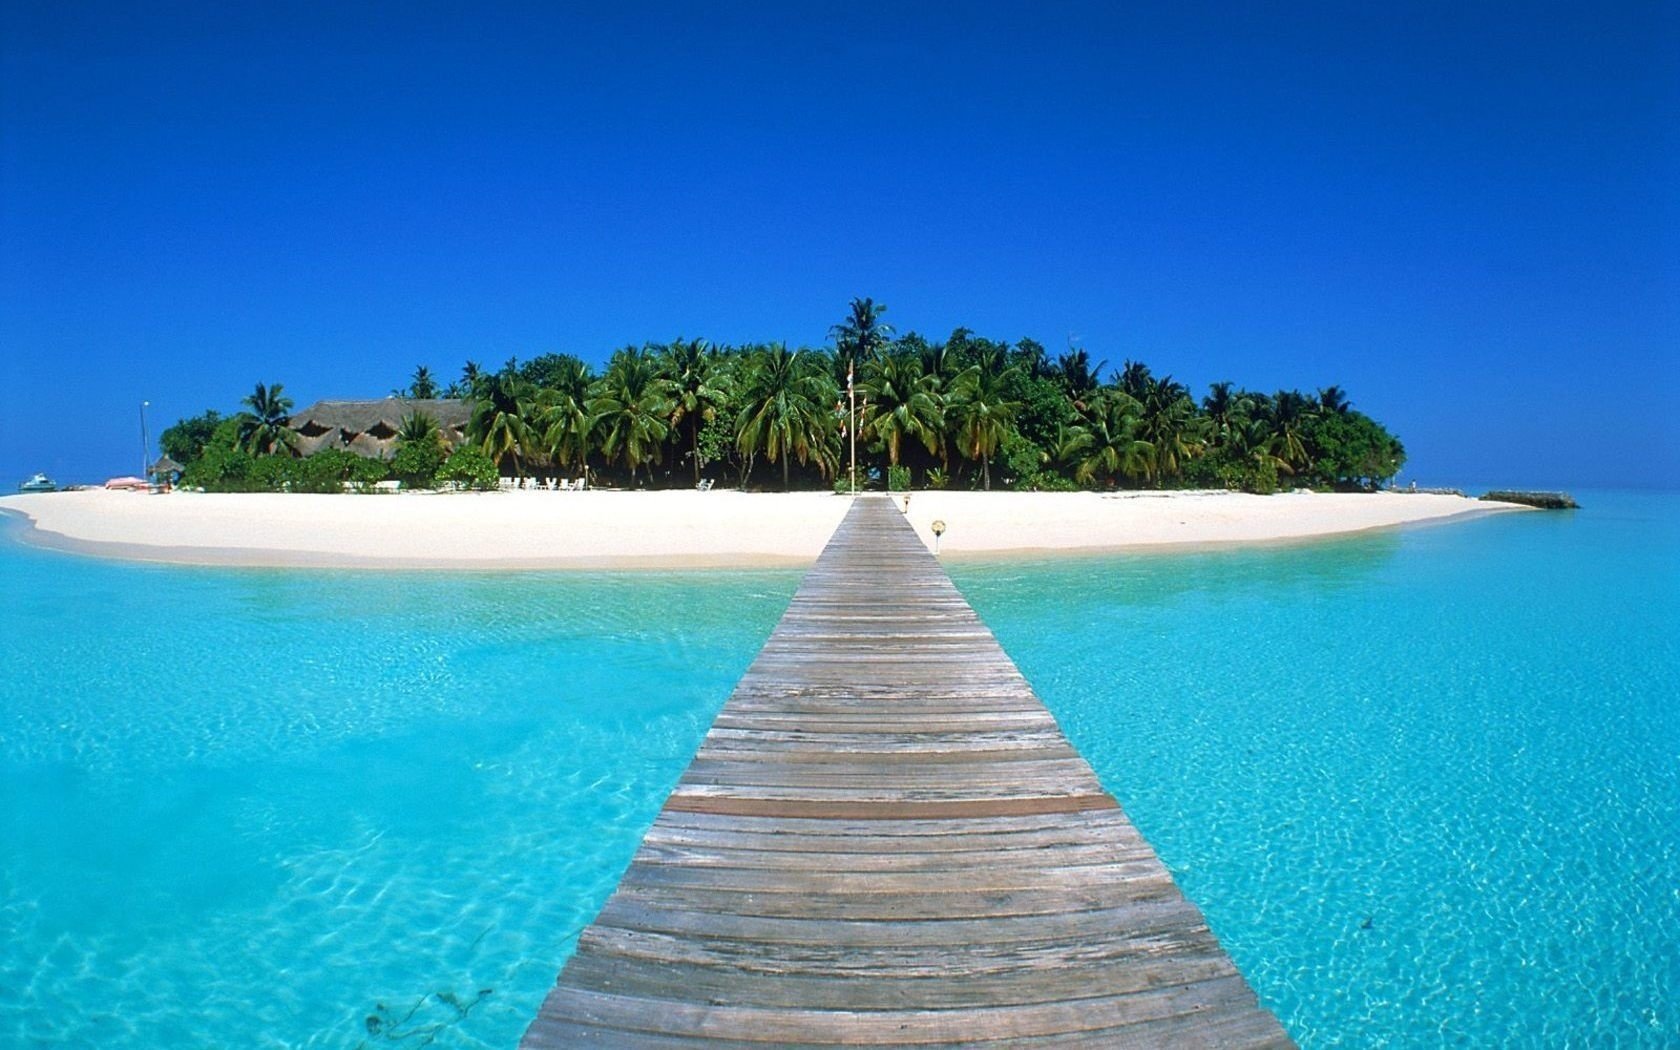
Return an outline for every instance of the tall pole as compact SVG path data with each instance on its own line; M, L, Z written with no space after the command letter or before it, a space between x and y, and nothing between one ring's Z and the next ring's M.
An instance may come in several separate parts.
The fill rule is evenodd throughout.
M851 494L854 498L856 494L856 431L857 427L856 414L856 400L854 384L854 365L849 361L848 366L848 398L850 403L849 414L850 462L850 482Z
M147 429L146 410L150 402L143 400L140 404L140 417L142 444L142 465L141 478L147 478L150 466L149 459L149 437Z

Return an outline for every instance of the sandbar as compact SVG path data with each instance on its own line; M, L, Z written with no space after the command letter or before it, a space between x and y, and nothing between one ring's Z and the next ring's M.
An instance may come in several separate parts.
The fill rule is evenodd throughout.
M748 493L733 491L536 491L362 495L135 493L95 490L0 497L0 510L29 519L20 538L34 545L100 557L190 565L415 569L674 569L728 567L801 567L814 561L848 508L850 497L825 493ZM1522 509L1449 495L1414 493L1291 493L1263 496L1227 492L997 493L924 491L912 494L908 518L931 549L934 521L944 522L940 555L958 559L1296 541Z

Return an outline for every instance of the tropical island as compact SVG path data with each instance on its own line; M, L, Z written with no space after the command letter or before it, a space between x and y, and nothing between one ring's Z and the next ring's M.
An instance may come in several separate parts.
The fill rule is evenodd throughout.
M29 517L31 542L96 555L180 563L403 568L629 568L807 564L821 551L847 507L832 494L883 489L904 495L903 509L929 546L953 557L1299 540L1510 509L1450 493L1385 491L1405 460L1402 444L1382 424L1355 409L1340 386L1262 393L1219 381L1198 401L1186 386L1134 360L1114 369L1075 347L1051 359L1038 342L999 343L960 328L940 343L891 330L880 304L860 297L832 330L830 350L771 344L722 347L696 338L618 350L598 374L579 357L551 353L489 371L471 361L447 384L424 365L388 397L295 407L280 383L258 384L237 413L204 412L165 429L155 474L175 500L99 491L5 498L0 507ZM421 498L458 494L580 493L586 496L534 499ZM347 498L344 493L410 493L400 500Z
M207 411L164 430L159 444L187 487L226 492L337 492L394 480L407 489L497 487L499 479L573 479L619 488L851 489L854 454L858 488L1051 491L1181 489L1371 491L1389 482L1405 462L1404 446L1382 424L1354 408L1340 386L1266 393L1219 381L1198 401L1186 386L1131 359L1115 369L1074 347L1052 359L1037 341L998 342L959 328L942 342L892 330L882 305L860 297L831 332L832 350L768 343L727 347L684 338L616 351L598 374L578 356L546 354L489 371L468 360L457 379L442 384L428 366L419 366L384 413L368 411L373 402L324 402L298 413L280 383L259 384L233 416Z

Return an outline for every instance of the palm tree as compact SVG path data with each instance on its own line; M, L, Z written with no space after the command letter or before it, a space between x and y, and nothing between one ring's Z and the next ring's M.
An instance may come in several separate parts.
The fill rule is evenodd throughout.
M587 472L588 455L593 449L594 420L590 413L588 399L579 396L569 389L544 388L537 391L534 400L534 431L537 444L552 462L561 467L581 467Z
M664 441L669 433L673 401L671 382L664 378L654 355L645 348L626 347L614 354L588 402L589 413L600 436L599 449L608 462L622 461L634 482L638 468L648 467L648 480L652 481L651 464L659 462Z
M899 465L904 440L919 441L930 454L940 455L943 461L944 410L936 379L924 373L918 356L901 352L878 357L866 363L861 387L867 406L859 429L863 434L883 443L887 449L890 465Z
M970 460L979 459L982 464L983 489L990 491L989 462L1021 406L1019 401L1009 398L1007 390L1018 369L1008 365L1006 352L1001 348L987 348L981 352L977 363L957 377L946 409L947 417L954 425L959 451Z
M254 455L269 454L283 448L290 451L296 441L296 434L286 425L294 402L283 394L283 384L277 383L267 386L258 382L252 394L243 399L243 403L251 411L241 417L238 436L239 446Z
M828 374L823 356L802 350L789 351L783 343L777 343L754 353L748 363L744 380L744 406L736 422L738 450L749 457L762 451L771 462L781 462L784 490L791 487L790 462L795 457L800 463L815 462L826 478L837 468L839 459L835 417L830 408L837 395L836 385Z
M1060 383L1069 400L1078 412L1085 413L1091 400L1101 386L1100 375L1107 365L1106 360L1092 366L1088 352L1081 348L1059 355L1052 373Z
M439 388L428 367L422 365L417 367L411 378L411 383L406 397L414 399L436 399L439 395Z
M1323 413L1341 415L1346 414L1351 410L1352 405L1343 389L1337 385L1331 385L1318 391L1318 408Z
M1159 482L1177 476L1182 462L1198 452L1201 447L1194 404L1187 389L1167 376L1158 380L1148 375L1148 369L1140 364L1135 367L1142 371L1132 377L1142 396L1128 390L1123 391L1140 403L1138 437L1149 443L1153 451L1149 479ZM1128 361L1127 372L1131 372L1134 364ZM1123 373L1122 388L1126 384Z
M663 350L660 364L672 390L672 408L670 422L673 428L687 430L696 486L700 483L702 467L699 448L699 436L704 424L715 418L718 408L725 400L724 376L715 352L704 339L685 341L680 337Z
M464 398L471 397L473 388L481 376L481 368L477 363L469 360L465 364L459 379L451 382L444 390L443 396L449 398Z
M850 302L848 318L840 324L831 327L830 334L836 344L836 378L841 381L856 367L883 351L893 333L892 327L879 320L888 308L883 304L877 304L870 298L855 298Z
M421 412L416 411L410 413L403 418L396 436L396 440L399 445L435 443L441 443L442 438L437 424L431 417Z
M1290 469L1308 466L1308 457L1303 436L1304 430L1311 407L1307 398L1298 391L1280 391L1271 399L1270 408L1266 421L1272 440L1270 451Z
M1202 408L1209 425L1212 442L1215 447L1224 447L1232 442L1250 416L1253 408L1251 400L1239 392L1234 392L1234 385L1229 382L1217 382L1210 385L1209 394L1202 400Z
M1154 462L1154 447L1137 435L1141 408L1137 401L1119 389L1107 388L1095 394L1083 423L1064 432L1056 450L1058 459L1071 470L1075 481L1086 484L1097 478L1112 482L1117 476L1132 480L1148 476Z
M470 393L473 404L466 432L468 440L478 447L501 467L511 466L515 476L522 474L524 461L536 448L537 442L531 424L535 414L535 388L520 376L511 360L501 371L493 375L478 373Z
M1150 369L1145 363L1128 359L1124 363L1117 381L1120 389L1141 403L1155 382Z

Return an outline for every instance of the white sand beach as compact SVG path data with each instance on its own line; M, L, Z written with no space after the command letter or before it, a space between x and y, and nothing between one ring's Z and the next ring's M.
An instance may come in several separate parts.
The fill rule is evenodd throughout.
M825 493L751 494L731 491L422 493L389 495L167 494L83 491L0 497L0 508L29 518L23 538L32 544L104 557L182 564L396 568L653 568L804 565L815 559L849 505L849 498ZM909 519L931 548L933 521L945 522L940 553L952 558L1293 541L1521 508L1438 494L1283 494L1263 497L1236 493L1019 493L919 492L911 495Z

